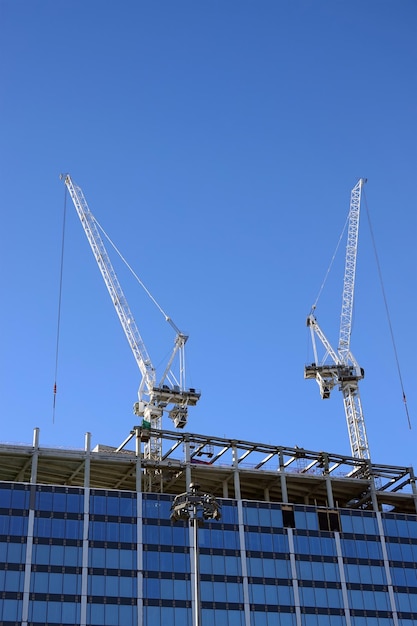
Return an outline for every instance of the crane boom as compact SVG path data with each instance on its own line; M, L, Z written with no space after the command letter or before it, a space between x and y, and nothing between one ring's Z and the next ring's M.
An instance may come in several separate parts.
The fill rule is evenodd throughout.
M75 207L110 296L134 356L143 378L142 386L146 389L146 393L149 397L156 382L156 374L150 358L134 319L103 242L95 219L89 208L81 188L74 184L70 176L66 174L65 183Z
M160 429L163 411L167 411L177 428L183 428L187 422L188 406L194 406L200 397L200 392L192 388L185 388L185 366L184 347L188 337L181 333L169 317L164 316L177 333L171 355L160 382L156 384L156 372L128 304L100 234L97 222L90 210L81 188L74 183L69 174L60 176L64 181L72 200L112 301L142 376L138 392L138 401L134 406L134 413L141 417L155 429ZM155 437L150 439L145 449L145 458L161 459L161 439ZM179 356L179 375L175 376L172 372L171 367L177 352Z
M352 190L351 195L345 265L345 270L342 300L342 308L338 350L334 350L312 313L307 317L307 325L310 329L315 362L305 367L304 374L305 379L315 379L319 386L321 397L325 399L329 398L333 387L338 386L343 395L344 406L352 455L357 458L364 459L370 459L370 455L358 383L364 376L364 370L360 368L350 349L350 344L356 267L361 191L366 179L360 179ZM325 350L324 356L319 360L315 336L317 336Z

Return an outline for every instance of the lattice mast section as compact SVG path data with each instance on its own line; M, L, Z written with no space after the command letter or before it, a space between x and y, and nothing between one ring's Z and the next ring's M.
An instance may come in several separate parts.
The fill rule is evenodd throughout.
M364 376L364 372L354 357L350 349L357 255L361 194L365 179L360 179L351 192L345 264L339 343L337 353L333 348L312 313L307 317L307 324L310 329L315 362L311 365L305 367L305 378L315 379L319 386L322 399L328 399L333 388L337 385L342 393L352 455L356 458L363 459L370 459L370 455L358 383ZM316 338L317 337L325 350L323 358L319 360Z
M338 350L341 362L347 363L349 356L354 296L359 227L360 209L361 193L362 187L366 180L361 178L352 190L351 195L346 251L344 281L342 299L341 321L340 325L339 342Z

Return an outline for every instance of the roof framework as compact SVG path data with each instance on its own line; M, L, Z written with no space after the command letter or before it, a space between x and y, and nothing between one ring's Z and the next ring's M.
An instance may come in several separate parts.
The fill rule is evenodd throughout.
M33 445L0 444L0 480L4 481L102 489L115 489L165 493L175 495L186 491L191 481L198 482L203 490L219 497L310 505L355 508L368 508L413 514L417 514L417 492L413 468L376 464L346 455L216 437L179 431L150 430L136 425L118 447L99 445L91 451L90 446L91 436L87 433L84 449L51 448L39 446L39 430L35 428ZM150 437L161 437L163 451L161 460L152 460L144 458L143 449Z

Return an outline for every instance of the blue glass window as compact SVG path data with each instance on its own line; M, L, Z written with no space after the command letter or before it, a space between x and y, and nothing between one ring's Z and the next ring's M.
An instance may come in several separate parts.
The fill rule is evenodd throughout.
M237 506L234 504L226 500L220 500L221 507L222 521L225 524L238 524L238 519Z
M186 573L190 571L190 555L182 552L174 553L172 554L173 562L173 571L180 573Z
M19 516L0 515L0 534L7 535L11 535L20 537L27 534L27 517Z
M165 520L170 518L172 498L166 499L154 494L144 494L143 497L143 518L165 519Z
M300 510L295 509L294 513L295 517L295 528L299 529L319 530L317 512L308 511Z
M271 526L274 528L282 528L283 526L282 513L281 508L275 507L271 504Z
M258 577L256 576L262 577L263 575L263 561L261 558L253 557L248 557L247 560L247 564L248 574L249 576Z
M274 552L287 554L289 551L288 539L287 535L281 534L274 534L272 535L273 539L273 548Z
M0 599L0 617L4 622L8 621L13 622L21 622L22 610L22 601L13 599Z
M261 549L261 544L260 533L256 532L252 532L250 531L245 533L245 538L246 546L247 550L256 551L260 551Z
M406 579L405 572L404 568L396 567L391 567L391 576L393 584L397 586L405 586L406 584Z
M136 591L137 587L137 578L132 576L133 577L123 577L125 576L119 578L119 596L122 597L133 598L137 595Z
M80 604L78 603L63 602L61 605L62 607L62 622L65 624L80 624Z
M161 571L170 572L174 571L173 570L173 553L169 552L161 552L160 555L160 567Z
M201 573L218 574L225 574L225 557L221 555L212 555L200 554L200 565Z
M410 592L409 596L411 611L415 613L416 611L417 613L417 595L415 594L411 594Z
M174 590L173 579L171 578L167 579L165 578L160 580L161 598L162 599L170 599L170 600L174 598Z
M10 485L1 485L0 488L0 508L3 508L8 509L12 508L11 504L12 496L12 490Z
M234 556L225 556L225 574L231 576L236 576L241 575L241 562L240 557Z
M203 581L205 580L201 581L201 599L204 601L209 602L213 602L214 600L214 595L213 582L211 581Z
M182 525L178 523L172 526L172 541L173 545L178 546L188 546L189 542L189 529L187 525Z
M67 498L65 493L54 493L53 498L53 510L56 511L65 512L67 509Z
M327 600L324 605L333 608L343 608L343 599L341 589L337 589L327 588L326 590Z
M402 552L400 543L388 541L386 543L388 558L391 560L398 561L402 561Z
M146 544L155 544L155 545L159 543L159 527L153 524L144 524L143 527L143 542Z
M37 601L29 601L29 620L39 622L46 622L47 608L47 601L41 601L35 600Z
M137 550L131 550L119 549L119 560L120 558L119 565L120 569L136 570L137 566Z
M311 587L301 587L299 588L300 596L300 602L302 606L311 607L312 607L316 606L315 591L315 589Z
M24 563L26 555L26 543L17 543L12 542L8 543L0 543L0 562L6 563Z
M263 527L270 527L271 525L271 517L269 508L259 508L259 525Z
M270 533L260 533L260 536L261 550L265 552L273 552L273 535Z
M160 578L144 578L143 582L144 590L144 598L153 598L157 599L160 598Z
M98 575L94 575L92 576L88 576L88 594L90 595L105 596L105 577Z
M79 595L81 592L81 575L66 573L63 579L63 584L62 593L70 595Z
M26 490L15 488L11 490L11 509L19 509L24 510L28 509L29 503L29 491L25 489Z
M191 582L184 580L173 580L173 596L176 600L191 601Z
M62 608L62 604L57 602L50 601L48 602L47 611L47 617L48 623L52 624L55 623L60 623L61 621Z
M106 496L92 495L90 498L90 514L98 514L105 515L107 511L106 500Z
M312 580L313 576L312 563L309 561L301 560L297 560L296 562L296 566L298 577L301 580Z
M90 623L92 625L105 625L104 608L104 604L87 604L87 623Z
M19 592L23 591L23 586L24 572L15 571L11 570L1 570L0 573L1 577L0 582L2 592L3 591Z
M295 535L294 538L294 548L296 553L301 554L309 554L311 553L310 546L309 537L300 535Z
M244 522L246 525L253 526L259 526L259 519L258 508L252 505L252 507L249 503L245 503L248 505L243 507L243 514Z
M40 491L39 488L36 494L36 502L35 506L37 511L38 510L51 511L52 509L53 495L52 491L48 490L44 491Z
M155 551L147 551L147 550L143 552L143 565L144 571L153 571L157 572L160 570L159 557L160 553Z
M88 563L89 567L106 567L106 550L103 548L90 548L88 552Z
M265 600L266 604L276 605L278 601L278 587L274 585L265 585Z

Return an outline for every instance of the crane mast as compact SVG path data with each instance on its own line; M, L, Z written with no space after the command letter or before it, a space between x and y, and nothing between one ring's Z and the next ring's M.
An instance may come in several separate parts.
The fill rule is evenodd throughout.
M81 189L74 183L69 174L61 175L70 195L114 306L122 327L142 376L138 392L138 401L134 405L134 413L143 418L145 424L149 424L154 429L161 429L162 412L167 411L177 428L183 428L187 422L188 406L194 406L200 397L201 393L192 388L185 389L185 362L184 347L188 337L179 331L170 318L164 316L177 333L174 343L174 347L160 382L157 385L156 372L128 304L100 234L98 226ZM145 447L145 458L161 459L161 442L159 438L151 437ZM179 354L179 376L174 376L171 367L177 354Z
M333 388L337 385L342 393L352 455L360 459L370 459L370 455L358 383L364 376L364 370L360 368L350 349L357 254L360 210L361 192L366 179L361 178L352 190L350 203L342 301L342 306L338 347L337 351L333 348L320 327L313 313L308 316L307 325L310 329L313 348L314 360L313 364L305 366L304 375L305 379L315 379L319 386L321 398L328 399ZM324 356L319 359L316 336L325 350Z

